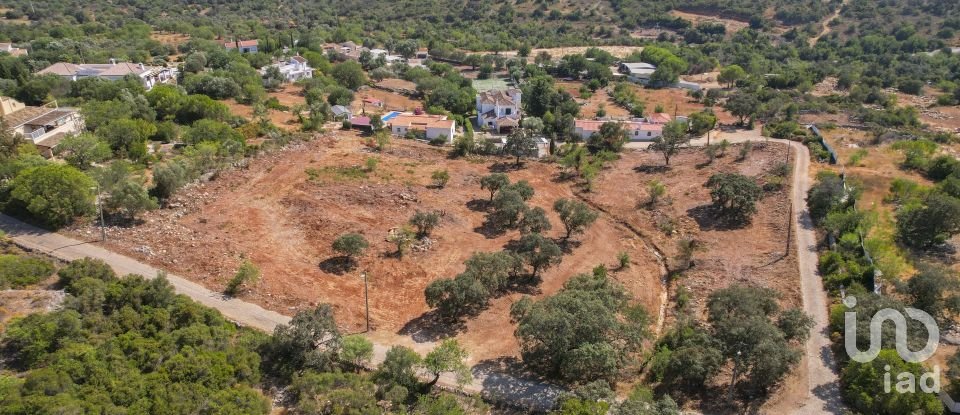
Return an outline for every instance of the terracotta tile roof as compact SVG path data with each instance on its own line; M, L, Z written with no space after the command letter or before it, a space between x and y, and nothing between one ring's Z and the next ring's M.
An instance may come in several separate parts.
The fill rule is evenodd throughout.
M424 130L427 128L440 128L449 129L454 125L454 121L446 119L446 117L441 115L421 114L423 115L405 114L400 114L392 119L388 122L391 126L396 125L401 126L405 126L409 129L414 130Z
M227 48L236 48L238 43L240 47L245 47L258 46L258 40L254 39L255 40L242 40L238 42L237 41L224 41L223 45Z
M121 77L130 74L141 75L158 69L160 68L125 62L110 64L76 64L61 62L52 65L38 72L39 75L50 74L61 76L114 76Z
M480 102L485 104L502 105L516 105L512 97L507 93L509 92L516 91L516 89L512 89L508 90L491 90L479 92Z
M42 75L51 74L62 76L71 76L75 74L80 71L80 66L75 64L70 63L60 62L61 63L56 63L38 72L38 75Z
M664 124L668 122L672 121L673 117L669 114L665 113L654 113L647 117L648 121L652 123L662 123Z
M371 121L370 117L362 116L358 116L360 117L354 117L350 119L350 123L355 126L369 126L371 125Z

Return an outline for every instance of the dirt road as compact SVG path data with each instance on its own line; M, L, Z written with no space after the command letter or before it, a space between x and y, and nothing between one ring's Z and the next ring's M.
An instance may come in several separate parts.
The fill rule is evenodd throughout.
M806 363L809 394L806 400L792 412L796 414L838 414L843 412L838 379L836 362L830 347L829 315L826 294L817 267L818 262L816 237L813 225L805 199L810 186L809 161L809 152L805 146L796 142L788 142L797 153L794 164L792 204L794 208L794 225L798 253L804 309L814 320L810 338L806 344Z
M25 249L44 253L65 261L70 261L87 257L100 259L111 265L119 275L136 274L151 278L163 271L125 256L117 254L97 246L89 241L80 241L24 223L14 218L0 214L0 228L18 245ZM467 393L482 395L494 401L507 403L513 406L544 412L552 408L563 389L553 385L533 380L521 379L489 367L473 367L473 382L458 388ZM204 305L219 310L223 315L239 324L271 333L276 325L289 323L290 317L238 299L225 297L221 294L207 289L200 285L173 274L165 275L178 293L183 294ZM372 364L377 365L384 360L389 345L375 343ZM438 381L437 386L447 389L458 389L454 378L446 374Z

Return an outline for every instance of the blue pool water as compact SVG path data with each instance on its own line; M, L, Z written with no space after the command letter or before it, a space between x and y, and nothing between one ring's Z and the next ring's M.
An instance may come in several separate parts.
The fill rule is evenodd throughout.
M383 122L386 122L394 118L401 113L398 111L393 111L391 112L386 114L381 118Z

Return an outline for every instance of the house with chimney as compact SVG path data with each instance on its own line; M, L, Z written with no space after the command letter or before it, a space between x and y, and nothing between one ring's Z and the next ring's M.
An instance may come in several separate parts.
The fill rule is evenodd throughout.
M223 45L227 51L237 50L241 53L254 53L258 52L258 40L255 39L251 40L238 40L227 41L223 42Z
M508 133L513 129L519 127L521 116L521 90L516 88L501 90L491 90L480 92L476 97L477 123L479 127L497 133Z
M72 82L85 78L96 78L111 81L121 80L128 76L133 76L139 79L147 91L156 85L169 82L176 78L173 70L167 67L147 66L141 63L118 62L112 60L107 64L77 64L62 62L53 64L38 72L38 76L52 74Z
M37 146L43 156L52 157L54 149L65 137L81 133L84 127L84 121L77 108L59 107L55 101L42 106L28 106L10 97L0 97L0 116L8 132L22 136Z

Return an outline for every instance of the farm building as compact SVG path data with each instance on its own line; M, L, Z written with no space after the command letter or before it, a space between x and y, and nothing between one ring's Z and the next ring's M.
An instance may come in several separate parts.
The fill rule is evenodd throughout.
M610 122L618 123L622 124L627 133L629 141L649 141L662 136L663 124L655 124L639 120L575 120L575 131L583 140L587 140L594 134L599 132L603 124Z

